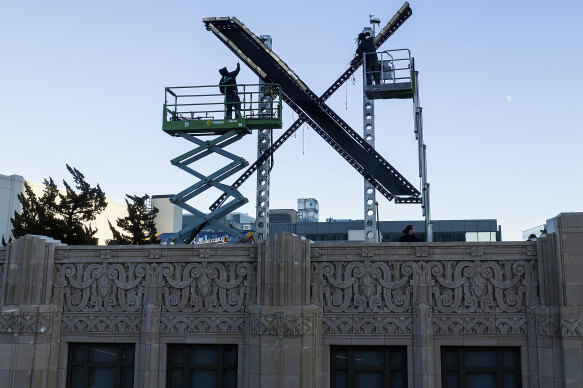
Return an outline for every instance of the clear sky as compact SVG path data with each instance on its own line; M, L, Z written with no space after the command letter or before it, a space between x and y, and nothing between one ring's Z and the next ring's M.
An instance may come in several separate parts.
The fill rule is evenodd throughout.
M238 59L202 24L203 17L236 16L256 34L271 34L274 51L319 95L344 71L355 50L354 38L368 23L370 13L380 18L383 26L402 5L401 1L216 1L21 1L0 3L0 132L0 174L17 174L37 183L49 176L70 181L65 163L80 169L91 184L99 183L109 197L121 200L125 194L174 194L196 181L190 175L170 165L169 160L192 148L186 141L169 136L160 129L164 86L217 84L219 67L234 67ZM414 13L382 48L410 48L419 71L433 219L497 218L505 240L521 240L521 231L540 224L561 212L583 211L582 142L581 106L583 99L582 1L431 1L410 1ZM276 154L271 186L271 208L296 208L298 197L316 197L320 204L320 217L363 219L362 178L310 128L304 125ZM416 144L413 132L412 101L377 101L376 106L376 147L410 182L418 184ZM360 73L329 100L328 104L356 130L362 132L362 77ZM379 196L381 220L422 219L419 206L396 205ZM256 135L249 135L232 148L252 163L256 157ZM255 176L241 190L251 201L241 210L255 216ZM240 83L256 83L257 78L245 67L237 78ZM297 117L285 106L284 129L274 131L277 138ZM214 191L193 206L204 209L219 195ZM200 166L209 173L217 164Z

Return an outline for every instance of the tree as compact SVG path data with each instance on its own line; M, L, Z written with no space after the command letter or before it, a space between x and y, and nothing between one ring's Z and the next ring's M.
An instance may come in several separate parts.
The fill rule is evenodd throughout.
M113 240L120 244L126 244L137 245L158 243L160 242L156 237L157 231L155 225L155 218L159 211L156 207L150 207L148 204L149 196L126 195L126 203L128 212L128 216L122 218L118 218L116 224L120 228L129 234L122 234L109 223L110 229L113 235Z
M23 207L21 214L17 213L11 219L13 227L12 233L15 238L21 237L27 234L36 234L54 238L70 245L88 244L93 245L97 244L97 240L94 236L97 230L91 227L88 222L94 220L106 207L105 195L99 186L93 187L86 182L83 174L75 168L66 165L74 180L76 191L64 180L65 194L60 193L52 178L43 180L45 186L42 197L37 197L28 184L25 183L25 192L17 196Z

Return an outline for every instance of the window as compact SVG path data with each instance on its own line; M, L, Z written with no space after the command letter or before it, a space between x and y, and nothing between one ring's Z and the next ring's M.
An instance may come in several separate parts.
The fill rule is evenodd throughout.
M407 387L406 347L331 347L331 388L403 388Z
M237 345L169 345L168 350L168 359L167 388L207 388L211 387L224 388L237 388Z
M442 384L444 388L521 388L520 356L520 348L506 347L479 347L449 348L442 348Z
M109 387L120 388L133 388L134 366L134 344L70 344L69 348L67 386L69 388Z

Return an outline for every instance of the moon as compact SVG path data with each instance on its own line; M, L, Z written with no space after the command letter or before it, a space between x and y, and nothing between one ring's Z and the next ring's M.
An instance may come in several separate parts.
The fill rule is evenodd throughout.
M505 98L506 102L510 103L512 99L512 97L510 96L506 96Z

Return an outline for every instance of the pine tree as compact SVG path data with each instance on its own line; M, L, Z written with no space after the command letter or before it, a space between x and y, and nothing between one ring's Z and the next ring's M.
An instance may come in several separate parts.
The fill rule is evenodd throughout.
M25 181L25 193L18 194L18 198L22 205L22 209L20 213L15 212L14 216L11 220L13 228L12 233L16 239L27 234L36 234L54 238L70 245L89 244L97 244L97 240L94 236L97 231L86 223L93 220L106 208L105 195L99 186L91 187L85 180L83 174L76 169L67 165L68 170L74 178L76 191L64 180L65 191L64 195L60 193L52 178L43 180L45 186L42 197L37 197L28 184Z
M97 244L97 238L93 237L97 233L97 229L91 227L88 222L94 220L98 214L105 210L106 206L105 194L101 189L99 184L95 187L91 187L85 180L83 174L75 168L65 165L73 177L77 191L73 190L69 184L63 180L63 184L65 187L66 195L59 194L59 201L56 206L57 211L63 221L62 236L60 240L72 245L91 244Z
M148 205L149 196L126 195L126 203L128 212L128 216L122 218L118 218L116 224L120 228L129 234L122 234L109 223L110 229L113 235L113 239L119 244L126 244L137 245L157 243L161 242L156 237L157 231L155 225L155 219L159 210L155 207L150 208Z
M43 180L45 186L42 197L38 198L29 185L25 181L25 193L19 193L17 197L22 205L22 211L19 213L15 212L14 217L10 219L13 226L12 234L16 239L27 234L32 234L52 237L53 231L60 223L56 217L55 201L58 195L58 190L52 178Z

